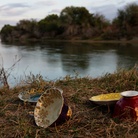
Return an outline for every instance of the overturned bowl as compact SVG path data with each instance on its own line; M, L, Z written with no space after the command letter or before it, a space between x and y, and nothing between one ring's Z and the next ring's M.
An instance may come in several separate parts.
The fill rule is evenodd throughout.
M36 104L36 106L34 110L34 118L37 125L38 126L45 128L47 128L49 126L55 125L59 125L59 124L64 122L70 118L72 114L72 111L70 107L66 104L65 103L61 90L56 88L51 88L47 90L41 95Z
M29 93L29 91L25 91L20 93L19 94L18 96L20 100L27 102L31 102L36 103L41 95L40 93L32 94Z
M54 89L54 87L46 86L43 88L35 88L27 89L23 91L20 92L18 96L19 99L23 101L28 102L36 103L40 97L47 89L52 88ZM59 90L62 94L63 91L59 89Z

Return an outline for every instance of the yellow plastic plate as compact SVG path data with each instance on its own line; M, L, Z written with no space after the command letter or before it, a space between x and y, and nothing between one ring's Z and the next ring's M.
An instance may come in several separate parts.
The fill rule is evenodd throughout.
M122 97L120 93L110 93L106 94L101 94L96 96L92 96L89 100L97 104L101 105L104 104L102 105L110 104L114 104L115 103Z

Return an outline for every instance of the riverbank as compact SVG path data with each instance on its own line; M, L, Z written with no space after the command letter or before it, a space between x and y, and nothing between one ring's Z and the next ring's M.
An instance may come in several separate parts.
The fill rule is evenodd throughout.
M12 44L16 43L14 44L18 43L20 44L35 43L39 43L52 42L50 41L55 42L64 42L79 43L115 43L128 44L126 43L137 44L138 42L138 37L134 37L133 39L129 40L128 40L124 38L125 39L115 40L105 40L97 38L93 39L86 39L84 40L80 38L64 39L57 39L53 38L55 39L52 38L40 40L41 39L29 39L21 40L17 40L10 42L3 42L6 43Z
M76 137L83 138L97 138L102 137L109 138L113 137L118 138L126 137L124 138L133 137L137 137L138 133L138 127L137 123L129 119L122 121L114 119L112 117L114 106L110 107L110 111L108 106L100 106L93 103L89 101L89 98L95 95L101 94L103 93L120 92L128 90L138 90L138 70L136 66L135 68L128 70L120 70L112 74L107 74L103 77L94 79L89 77L85 77L81 78L77 76L75 77L67 76L60 80L60 79L55 82L43 80L42 77L39 82L39 86L51 86L57 87L63 90L63 94L68 104L71 108L73 112L72 117L66 122L59 126L49 127L45 129L36 126L35 122L33 117L29 115L29 112L34 110L35 104L29 103L25 103L18 98L19 92L34 87L34 88L38 86L37 79L39 78L28 78L25 82L24 86L16 86L12 89L0 88L0 111L1 109L0 116L0 137L5 138L25 138L27 137L32 138L36 137L37 138L41 138L45 137L50 138L72 138Z
M76 40L78 39L64 40L58 39L50 40L50 39L46 41L49 41L62 42L71 42L76 43L74 42L81 43L121 43L125 44L130 43L138 43L138 38L135 38L131 40L121 39L123 40L94 40L90 39L84 40L78 40L80 39Z

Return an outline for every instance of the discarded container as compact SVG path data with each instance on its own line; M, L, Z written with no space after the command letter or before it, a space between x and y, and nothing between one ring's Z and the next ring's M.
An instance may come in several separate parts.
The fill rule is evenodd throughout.
M27 102L36 103L40 97L47 89L51 88L53 87L47 86L43 87L45 88L34 88L28 89L24 91L21 91L18 96L20 100L25 101L23 102ZM62 90L60 90L61 92L62 94Z
M41 95L36 104L36 106L34 110L34 115L35 123L39 126L44 128L48 128L46 127L54 125L59 125L59 124L64 122L70 118L72 114L72 111L70 107L66 104L62 94L62 91L60 89L54 88L52 88L47 90Z
M100 105L115 105L116 102L122 97L120 93L108 93L106 94L102 94L94 96L92 96L89 100L94 103Z
M113 117L115 118L124 119L128 119L126 118L132 119L136 121L138 121L138 91L125 91L121 93L122 97L116 104L114 110Z

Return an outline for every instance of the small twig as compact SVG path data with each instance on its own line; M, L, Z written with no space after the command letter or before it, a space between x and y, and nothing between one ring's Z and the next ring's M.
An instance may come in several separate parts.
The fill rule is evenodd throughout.
M40 130L41 129L37 129L36 131L35 138L38 138L38 134Z
M21 60L21 58L19 59L7 70L5 70L3 66L1 67L0 72L0 80L4 86L5 87L9 89L8 78L9 77L11 73L10 70L12 71L14 66Z
M61 137L59 134L59 132L55 123L55 129L59 137Z

